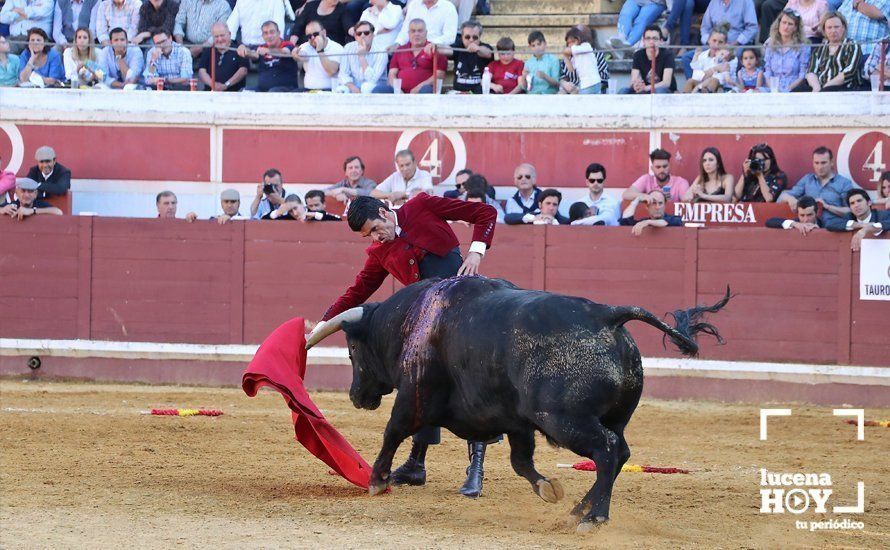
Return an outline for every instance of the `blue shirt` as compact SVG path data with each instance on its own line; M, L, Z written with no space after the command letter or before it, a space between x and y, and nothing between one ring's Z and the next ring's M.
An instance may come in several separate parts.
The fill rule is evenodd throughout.
M0 86L15 86L18 82L21 67L18 55L8 54L6 67L0 66Z
M552 85L542 78L538 77L537 72L541 71L551 78L558 82L560 78L560 66L558 58L551 54L545 54L539 59L533 55L525 61L525 69L532 78L532 87L529 93L534 94L556 94L559 88L555 85Z
M44 65L32 71L42 76L56 79L61 81L65 80L65 72L60 54L54 49L50 49L47 55L47 60ZM31 56L30 49L26 48L20 55L20 66L23 70Z
M106 69L106 83L116 82L125 83L128 75L121 75L118 65L115 59L114 48L110 46L103 49L99 59ZM141 49L135 46L128 46L124 55L124 60L132 77L130 82L139 82L144 66L144 60Z
M860 187L844 176L835 174L824 186L812 172L799 179L792 189L785 191L790 195L797 199L804 195L808 195L816 199L821 199L830 206L847 207L846 194L849 190ZM823 213L823 220L827 226L839 217L825 209Z
M758 31L758 25L753 0L730 0L729 5L725 6L723 0L711 0L702 19L701 28L701 41L703 45L707 45L708 38L713 28L725 22L729 24L730 28L727 38L727 42L736 42L743 45L753 43Z

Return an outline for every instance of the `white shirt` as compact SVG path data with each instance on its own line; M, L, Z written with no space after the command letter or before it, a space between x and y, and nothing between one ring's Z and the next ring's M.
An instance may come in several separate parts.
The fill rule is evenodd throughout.
M312 90L330 90L337 84L339 71L333 75L329 75L322 65L321 58L308 41L299 48L299 55L306 59L305 65L304 88ZM345 59L337 54L344 53L344 47L328 38L324 51L327 54L334 56L328 59L341 65Z
M375 51L384 50L394 43L400 32L403 22L403 15L401 7L390 2L381 10L372 5L361 14L360 21L367 21L373 24L375 29L375 35L372 49ZM388 30L390 32L381 32Z
M44 30L48 35L52 33L52 19L55 1L51 0L7 0L0 11L0 23L10 24L9 35L14 37L19 36L26 36L29 30L34 27L38 27ZM12 11L16 8L23 9L27 15L23 20L20 15Z
M455 42L458 26L458 16L455 6L448 0L438 0L431 8L427 8L422 0L411 0L408 5L403 24L395 42L402 45L408 43L409 22L415 19L421 19L425 21L427 26L427 38L429 42L444 46L449 46Z
M574 221L571 225L593 225L598 222L602 221L607 226L617 226L620 215L620 204L618 200L610 194L603 192L598 199L594 200L591 198L589 193L579 200L584 203L589 207L596 207L598 212L596 215Z
M581 44L572 46L572 58L571 63L574 68L579 81L579 87L583 89L599 84L601 80L596 57L590 44L585 42Z
M403 192L410 196L414 193L423 191L429 193L433 192L433 186L430 173L419 169L417 169L410 180L405 181L400 172L397 170L378 185L375 189L384 193Z
M60 7L56 2L54 10L52 37L54 41L60 44L68 44L67 40L62 31L62 15ZM71 1L72 17L73 25L76 31L80 14L84 4L83 0ZM96 13L101 2L97 1L94 5L91 11L89 28L94 38L97 36L96 29Z
M280 32L284 34L284 18L285 12L283 0L238 0L226 23L234 39L239 28L241 28L241 40L243 44L254 46L263 44L261 25L267 21L274 21L278 26Z

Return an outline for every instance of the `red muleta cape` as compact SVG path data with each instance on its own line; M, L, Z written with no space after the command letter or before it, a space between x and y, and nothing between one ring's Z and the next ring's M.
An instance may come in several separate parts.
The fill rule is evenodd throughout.
M314 455L351 483L363 488L368 489L371 468L345 439L328 422L310 398L302 383L305 375L307 352L305 348L305 324L303 318L295 318L280 326L263 342L243 376L242 387L245 393L253 398L261 387L268 386L281 393L292 413L296 440Z

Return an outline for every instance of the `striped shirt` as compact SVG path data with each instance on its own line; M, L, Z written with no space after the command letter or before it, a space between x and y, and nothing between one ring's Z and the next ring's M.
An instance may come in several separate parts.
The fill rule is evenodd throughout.
M138 33L139 11L142 5L141 0L123 0L123 5L119 8L115 5L113 0L103 0L99 6L96 13L96 28L97 36L99 41L110 41L109 35L111 30L117 27L123 28L127 33L128 39L132 39Z
M230 15L232 10L227 0L183 0L181 4L175 20L173 31L174 36L183 36L186 43L195 44L202 44L211 42L211 26L217 22L226 22Z
M890 18L890 0L862 0L862 2L878 9L883 15L883 19L873 19L854 9L852 0L846 0L837 11L846 17L848 26L846 36L856 42L861 43L860 47L866 56L875 48L874 42L890 34L890 27L888 27L888 18Z
M152 57L158 46L153 47L147 52L145 69L142 75L147 79L153 79L158 77L165 78L190 78L193 76L192 59L188 50L178 44L174 43L169 55L160 54L155 62L151 62Z
M859 80L858 70L862 54L860 46L849 39L844 39L836 53L832 55L827 42L813 47L808 70L809 73L814 73L822 86L840 74L844 74L844 86L849 87L858 84Z

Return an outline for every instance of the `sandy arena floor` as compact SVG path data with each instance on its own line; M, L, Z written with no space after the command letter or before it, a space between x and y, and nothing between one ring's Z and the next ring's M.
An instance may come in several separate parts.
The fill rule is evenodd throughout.
M644 401L630 424L631 463L694 469L691 475L621 474L615 487L610 524L585 535L576 535L566 521L571 507L594 482L594 473L557 469L555 464L579 461L574 454L539 443L536 461L541 472L561 479L568 498L553 506L544 502L510 469L506 443L489 449L484 497L473 502L455 493L466 465L466 446L451 435L429 453L429 484L422 488L399 488L388 495L373 498L328 471L295 442L288 410L279 394L264 392L252 399L233 389L24 382L6 380L0 386L0 548L88 547L228 547L399 548L444 547L489 548L666 547L679 548L825 546L876 548L890 546L890 428L867 428L865 441L855 441L855 427L843 424L828 408L795 408L793 417L771 421L768 442L758 441L758 406ZM842 516L865 522L864 530L811 532L795 529L795 520L825 520L811 511L800 515L760 515L760 467L782 472L829 472L835 487L829 505L855 505L855 481L866 482L866 514ZM391 400L375 412L355 410L345 394L319 393L315 402L370 463L375 457ZM225 417L152 417L139 412L154 407L200 407L224 409ZM890 419L890 410L866 410L867 418Z

